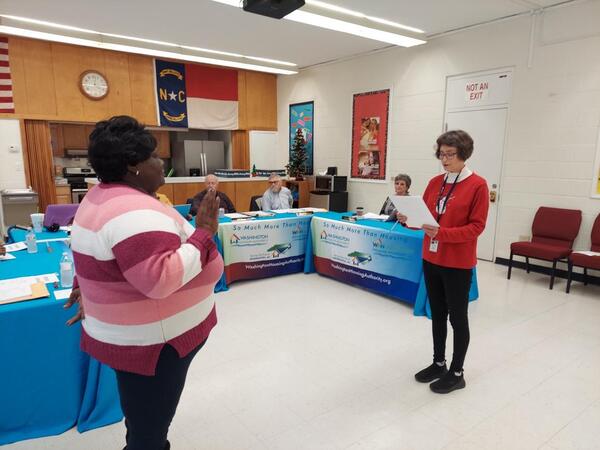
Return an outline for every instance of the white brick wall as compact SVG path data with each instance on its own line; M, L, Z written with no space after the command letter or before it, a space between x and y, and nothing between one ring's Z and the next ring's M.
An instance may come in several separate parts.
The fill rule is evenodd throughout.
M496 241L496 256L508 258L510 242L531 233L531 223L536 210L540 205L582 209L584 218L575 248L589 248L592 221L600 211L600 200L590 198L593 165L600 122L600 29L590 17L600 17L600 0L545 12L538 20L538 29L532 69L527 67L530 26L530 19L525 17L435 39L423 46L407 49L400 48L304 71L293 77L278 77L278 124L281 135L281 162L287 161L288 104L302 101L315 100L315 169L320 170L336 164L342 174L348 174L350 161L352 93L392 87L388 157L388 178L399 172L409 173L413 180L412 193L421 194L429 179L436 174L439 166L433 156L433 145L442 128L446 76L501 67L514 66L513 91L509 115ZM393 188L391 182L384 184L353 182L349 184L350 208L359 205L376 212Z

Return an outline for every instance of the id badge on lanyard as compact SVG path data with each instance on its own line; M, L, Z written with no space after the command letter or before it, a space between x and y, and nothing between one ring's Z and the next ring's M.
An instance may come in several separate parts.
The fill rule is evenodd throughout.
M444 180L436 203L437 215L437 222L439 223L442 216L446 212L447 203L457 183L461 173L463 169L461 169L454 181L448 193L445 197L442 197L445 187L447 183L448 175ZM437 253L439 244L438 240L432 238L430 241L429 251L433 253ZM443 205L441 204L443 199Z

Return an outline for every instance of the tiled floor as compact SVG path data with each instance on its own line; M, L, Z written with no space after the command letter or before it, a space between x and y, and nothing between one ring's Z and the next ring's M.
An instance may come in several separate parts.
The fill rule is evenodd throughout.
M428 319L413 317L411 307L316 275L296 275L234 284L229 292L217 295L220 324L192 365L184 395L170 433L173 450L344 449L352 450L399 449L599 449L600 441L600 287L575 284L570 295L564 294L565 281L559 281L552 292L547 289L548 279L542 275L515 270L511 281L506 281L506 268L482 262L478 269L481 299L470 306L472 340L464 370L468 388L445 396L433 394L427 386L414 382L413 373L431 362L430 325ZM105 450L123 447L124 427L118 424L79 435L74 429L59 436L6 445L6 450L65 449Z

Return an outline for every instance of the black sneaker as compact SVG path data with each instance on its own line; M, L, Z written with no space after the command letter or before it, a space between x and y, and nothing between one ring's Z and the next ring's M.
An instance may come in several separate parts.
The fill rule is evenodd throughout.
M434 393L444 394L449 393L455 390L465 388L466 384L463 372L458 376L452 371L448 372L438 380L430 384L430 388Z
M431 364L431 365L415 374L415 378L418 382L425 383L429 383L443 376L447 373L447 367L445 361L442 367L435 362Z

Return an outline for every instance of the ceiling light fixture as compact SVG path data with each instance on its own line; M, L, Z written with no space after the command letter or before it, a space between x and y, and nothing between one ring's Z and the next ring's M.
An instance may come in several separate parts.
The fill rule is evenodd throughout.
M250 70L270 73L287 75L296 74L297 71L266 66L206 57L168 51L164 51L156 49L125 45L117 43L105 42L33 30L3 25L0 25L0 33L16 36L70 44L101 49L117 51L178 60Z
M363 13L316 0L306 0L305 6L287 15L284 19L332 30L405 47L409 47L426 43L426 41L418 37L405 34L399 34L395 29L402 29L414 34L421 34L425 32L417 28L407 26L391 21L367 15ZM218 3L241 8L242 0L211 0ZM373 28L373 22L384 26L384 28ZM322 10L327 10L329 14L322 14ZM349 17L353 19L346 20Z
M71 31L78 33L89 34L93 34L102 37L108 37L122 40L126 40L182 49L191 50L205 53L221 55L236 58L258 61L296 68L297 64L286 61L245 55L234 53L191 46L181 45L174 43L136 37L117 34L107 33L66 25L34 19L17 16L5 15L0 14L0 18L10 19L10 20L38 25L50 28L54 28ZM106 45L109 43L101 42ZM40 30L31 30L35 32ZM260 69L251 69L255 71ZM262 66L254 66L257 67L264 67Z

